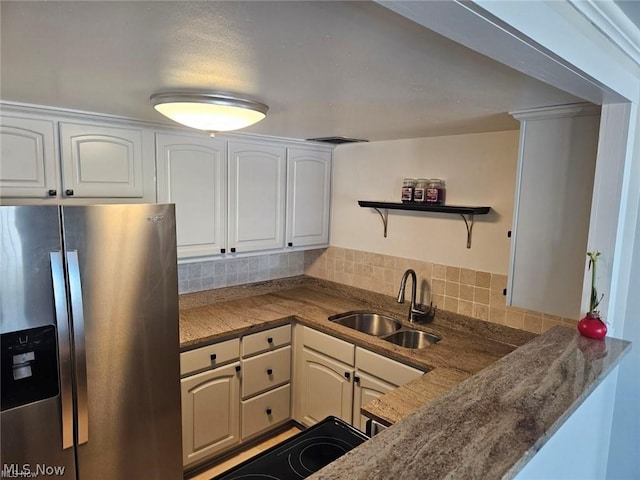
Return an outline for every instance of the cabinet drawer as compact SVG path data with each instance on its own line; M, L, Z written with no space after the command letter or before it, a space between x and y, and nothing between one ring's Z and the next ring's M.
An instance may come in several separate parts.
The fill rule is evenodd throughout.
M236 338L190 351L181 353L180 358L180 372L182 376L189 373L217 366L235 360L239 358L239 339Z
M283 325L285 326L278 327L253 334L244 336L242 339L242 355L247 356L278 348L291 343L291 325Z
M354 345L310 328L304 326L303 335L303 344L306 346L324 354L332 357L350 366L354 366Z
M268 352L242 361L242 397L245 398L254 394L282 384L290 381L291 371L291 347L287 346L272 352Z
M242 438L244 439L264 431L285 421L290 418L290 385L288 384L246 401L242 401Z
M409 366L359 347L356 347L356 368L364 371L396 386L400 386L405 384L422 375L425 372Z

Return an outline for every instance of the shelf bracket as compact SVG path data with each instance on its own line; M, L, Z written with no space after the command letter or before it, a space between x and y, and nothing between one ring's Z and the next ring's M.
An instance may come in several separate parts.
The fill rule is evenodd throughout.
M460 213L460 215L465 223L466 228L467 232L467 249L471 249L471 236L474 223L474 217L473 213L468 214L468 221L464 214Z
M383 228L384 238L387 238L388 218L388 209L384 209L384 213L378 208L377 207L373 207L381 217L383 224Z

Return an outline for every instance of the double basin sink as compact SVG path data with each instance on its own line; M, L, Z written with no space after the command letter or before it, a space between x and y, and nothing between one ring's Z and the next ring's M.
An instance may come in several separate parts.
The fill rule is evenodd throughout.
M348 312L329 317L330 321L379 338L402 347L412 349L421 349L440 341L440 337L424 331L405 327L398 321L390 317L376 313L366 312Z

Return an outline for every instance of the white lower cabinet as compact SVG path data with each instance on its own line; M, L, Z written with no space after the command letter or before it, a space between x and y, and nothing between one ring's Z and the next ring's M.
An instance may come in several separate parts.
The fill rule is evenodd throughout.
M366 430L367 417L361 414L361 409L369 403L385 394L390 392L395 389L398 385L391 384L365 372L361 371L357 373L354 379L353 412L353 420L352 425L362 431Z
M182 406L183 464L187 466L226 450L238 444L240 440L239 416L240 384L239 361L228 365L187 377L181 380Z
M296 331L295 399L294 419L308 427L331 415L338 417L364 431L367 418L359 413L366 404L422 375L423 371L406 365L305 326L297 326Z
M297 399L300 403L300 409L298 421L309 426L318 422L330 415L336 416L348 423L352 423L352 404L353 394L352 379L354 370L352 366L345 364L325 355L303 347L301 371L298 377L297 390Z
M366 429L367 418L360 413L362 408L372 401L402 385L403 385L424 374L422 370L417 369L356 346L355 356L356 371L354 379L353 426L363 431Z
M291 325L285 325L242 337L242 369L243 373L242 394L242 441L251 438L283 423L291 419Z
M182 426L184 467L188 469L215 458L248 440L290 420L291 416L291 325L283 325L278 327L181 353Z
M291 392L290 383L287 384L247 400L242 400L242 438L246 439L268 430L290 419L290 402Z
M367 419L360 412L366 404L421 375L422 371L305 326L297 325L295 331L294 352L292 348L292 326L287 324L181 353L181 365L183 460L185 468L191 469L267 432L293 418L303 425L310 426L331 415L339 418L365 431ZM296 363L292 369L292 352ZM292 387L292 370L295 376Z

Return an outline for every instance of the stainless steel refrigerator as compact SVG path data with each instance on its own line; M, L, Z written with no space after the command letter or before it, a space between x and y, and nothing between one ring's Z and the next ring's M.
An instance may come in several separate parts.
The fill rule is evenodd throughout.
M37 473L44 477L87 480L156 479L174 480L182 477L176 248L174 206L156 205L57 206L0 207L0 289L1 369L0 478Z

